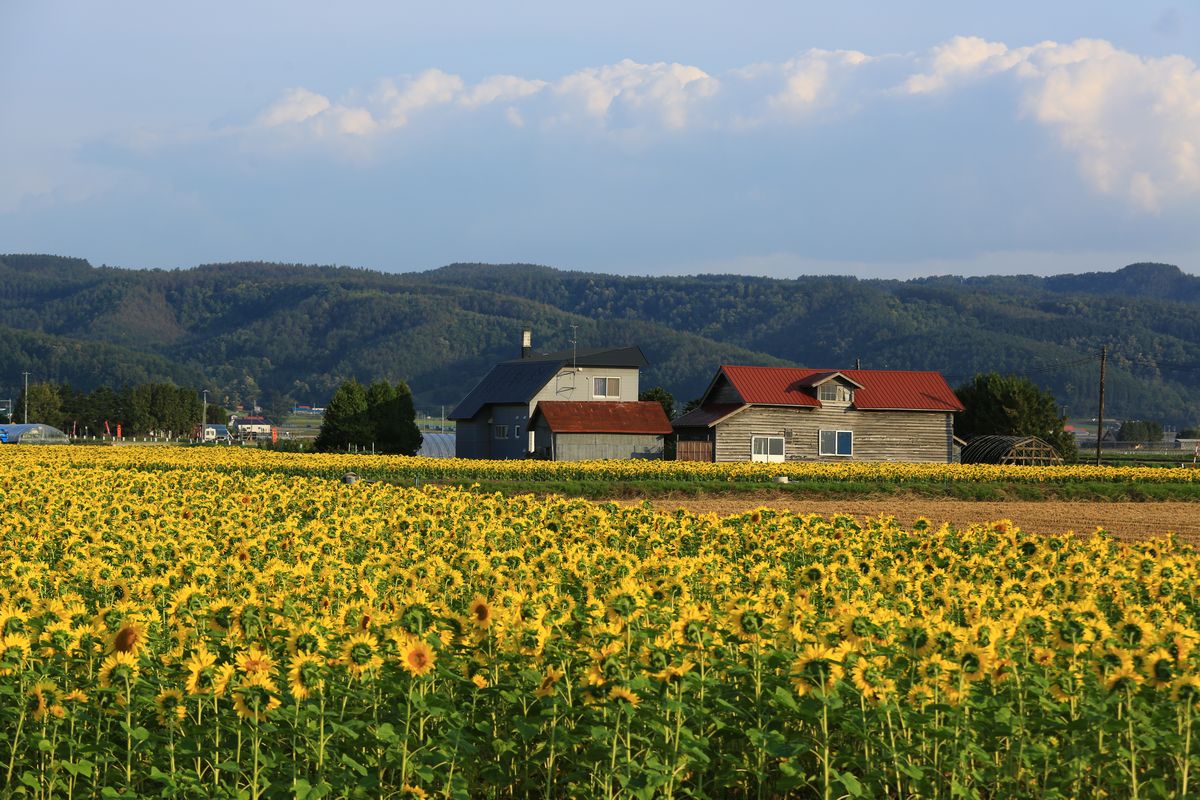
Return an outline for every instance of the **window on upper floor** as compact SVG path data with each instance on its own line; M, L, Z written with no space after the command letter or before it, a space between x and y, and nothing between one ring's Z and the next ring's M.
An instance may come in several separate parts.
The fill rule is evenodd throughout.
M851 390L832 381L822 384L818 388L818 398L823 402L848 402L852 399Z
M595 377L593 380L593 397L600 398L620 398L620 378L614 377Z

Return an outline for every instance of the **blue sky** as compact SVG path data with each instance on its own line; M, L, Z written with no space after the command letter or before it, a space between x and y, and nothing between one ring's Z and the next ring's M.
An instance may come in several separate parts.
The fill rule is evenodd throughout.
M120 266L173 268L240 259L347 264L391 271L427 269L455 261L532 262L572 269L638 274L737 272L785 277L812 272L885 276L1110 270L1140 259L1200 268L1200 7L1193 3L1013 2L682 3L287 3L0 2L0 252L52 252Z

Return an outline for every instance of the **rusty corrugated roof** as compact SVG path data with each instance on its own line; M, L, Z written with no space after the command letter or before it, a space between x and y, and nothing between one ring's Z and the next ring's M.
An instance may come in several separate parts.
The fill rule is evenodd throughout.
M846 370L737 366L727 365L720 368L742 399L748 404L816 407L821 405L811 384L811 376L839 372L862 387L854 391L853 406L860 410L905 410L962 411L963 407L940 373L931 371L871 370Z
M530 423L531 427L540 415L545 418L551 430L556 433L621 433L666 435L672 433L672 427L660 403L653 401L623 402L597 401L539 401Z

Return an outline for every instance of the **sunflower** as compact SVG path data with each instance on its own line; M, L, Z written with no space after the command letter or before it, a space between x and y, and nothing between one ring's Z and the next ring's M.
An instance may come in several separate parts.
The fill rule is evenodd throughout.
M361 677L365 674L379 668L383 663L383 659L379 652L379 641L372 633L359 632L348 638L343 646L341 654L341 660L353 677Z
M489 627L493 619L493 610L486 599L481 595L476 595L470 602L468 608L468 615L472 624L478 628L485 629Z
M802 696L814 690L829 692L836 688L837 684L844 676L844 671L840 663L841 653L834 649L814 643L803 648L793 664L793 685L797 693Z
M1123 666L1107 674L1106 685L1110 692L1114 692L1124 690L1131 690L1141 685L1144 681L1143 676L1133 668L1127 666Z
M1146 658L1145 666L1149 677L1149 684L1156 689L1165 689L1172 686L1177 672L1175 659L1167 649L1160 647L1152 651Z
M287 673L289 691L296 700L304 700L315 694L320 693L324 689L326 666L325 660L319 656L308 652L302 652L293 658Z
M247 673L235 687L233 693L235 711L240 718L260 722L265 720L270 713L281 705L277 688L271 680L268 674L260 671Z
M554 695L558 681L566 674L562 671L552 666L548 666L545 672L538 688L534 690L534 695L538 697L545 697Z
M882 703L890 699L896 692L896 683L885 675L887 660L884 656L859 657L851 671L851 681L866 701Z
M414 676L422 676L433 670L436 659L435 651L424 641L413 638L400 650L400 662L402 667Z
M126 619L109 640L108 653L119 652L138 654L146 642L146 628L138 619Z
M481 673L476 673L471 676L471 681L477 689L482 689L486 688L490 685L486 676Z
M301 653L317 653L323 650L325 643L325 639L316 626L309 622L303 622L291 629L287 641L287 648L290 655L295 656Z
M0 636L0 676L9 676L15 674L23 665L26 659L30 654L32 644L30 638L23 634L12 633Z
M254 644L236 657L235 664L240 670L248 674L258 672L270 674L276 665L271 656L258 645Z
M974 682L980 680L986 676L990 670L994 659L994 654L990 648L972 644L968 644L959 648L956 659L962 679L968 682Z
M58 692L54 683L47 680L40 680L31 687L28 693L28 712L34 720L42 720L54 712L53 709L57 708L59 713L54 715L62 717L62 708L56 704Z
M185 687L188 694L194 696L200 696L212 693L216 668L216 657L201 645L184 663L184 668L189 672Z
M155 696L154 703L157 720L162 727L174 727L179 725L183 720L186 714L186 706L183 692L175 688L169 688L161 691Z
M1173 688L1172 697L1175 702L1180 703L1185 703L1190 702L1194 704L1200 703L1200 676L1192 674L1183 676L1177 679Z
M620 702L621 705L626 704L631 708L635 708L640 704L641 700L640 696L634 692L622 686L613 686L609 691L609 697Z
M227 600L218 600L209 606L208 613L208 626L215 632L225 634L229 633L236 625L237 611L233 603Z
M114 682L123 681L128 685L135 683L139 675L139 665L133 653L118 651L110 655L101 663L99 671L99 684L103 689L113 688Z

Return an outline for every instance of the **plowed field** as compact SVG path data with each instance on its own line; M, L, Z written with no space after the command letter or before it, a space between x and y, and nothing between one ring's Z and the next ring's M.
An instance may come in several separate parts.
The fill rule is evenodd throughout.
M985 502L925 499L795 500L772 495L757 497L731 497L668 499L655 499L649 502L659 510L673 510L682 507L693 513L710 512L729 515L765 506L806 514L849 514L860 516L892 515L906 527L922 516L936 523L947 522L958 525L1003 519L1008 519L1024 530L1046 533L1073 532L1086 535L1100 527L1119 538L1134 539L1174 532L1181 540L1200 545L1200 504L1184 502L1107 503L1087 502Z

